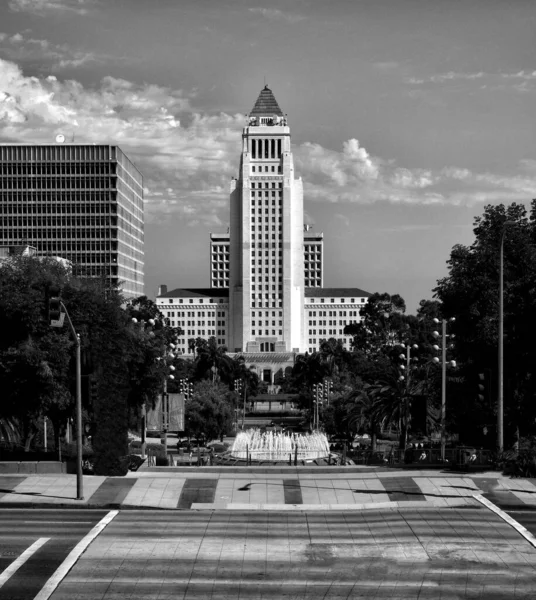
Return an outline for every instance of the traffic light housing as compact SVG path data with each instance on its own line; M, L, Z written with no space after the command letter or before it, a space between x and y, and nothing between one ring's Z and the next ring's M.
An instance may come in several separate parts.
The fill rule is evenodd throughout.
M61 298L61 289L57 286L50 286L48 290L48 318L49 322L55 321L59 321L61 318L62 309Z
M478 373L478 400L482 403L488 402L489 404L491 401L491 383L490 376L491 374L489 370L487 370Z
M97 386L97 382L95 378L91 375L89 378L89 401L91 405L95 404L98 398Z

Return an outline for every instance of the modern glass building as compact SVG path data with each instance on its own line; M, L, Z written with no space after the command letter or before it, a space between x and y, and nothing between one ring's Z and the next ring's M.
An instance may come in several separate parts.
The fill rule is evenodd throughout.
M17 144L0 144L0 246L32 245L36 248L38 256L57 256L71 261L76 274L91 277L104 276L114 283L119 283L126 297L135 297L144 294L144 240L143 177L135 166L119 147L111 145L58 143L53 145Z

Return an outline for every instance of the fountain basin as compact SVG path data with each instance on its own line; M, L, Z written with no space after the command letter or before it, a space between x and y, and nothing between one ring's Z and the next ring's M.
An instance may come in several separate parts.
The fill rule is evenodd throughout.
M309 461L327 458L330 454L329 443L324 433L316 432L305 434L274 432L261 432L258 428L238 433L229 455L230 458L239 459L247 459L252 462L272 462L277 463L296 459L300 461Z

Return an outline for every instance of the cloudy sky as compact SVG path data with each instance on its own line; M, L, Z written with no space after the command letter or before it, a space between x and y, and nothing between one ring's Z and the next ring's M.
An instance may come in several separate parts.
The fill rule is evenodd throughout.
M536 194L536 150L534 146L536 114L536 2L530 0L166 0L0 0L0 142L49 142L60 132L77 142L118 143L143 171L146 191L146 294L153 298L161 282L171 287L208 286L209 232L225 232L228 225L228 181L237 174L241 129L265 81L271 87L291 127L296 165L304 181L306 222L325 235L325 287L354 286L367 290L402 294L412 313L422 298L431 298L436 280L446 274L446 262L454 243L471 244L473 219L489 203L529 202Z

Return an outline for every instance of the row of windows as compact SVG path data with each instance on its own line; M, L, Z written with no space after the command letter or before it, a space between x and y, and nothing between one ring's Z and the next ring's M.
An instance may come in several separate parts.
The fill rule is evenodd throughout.
M318 311L318 317L327 317L325 316L333 317L340 316L338 317L355 316L359 316L359 311L354 311L350 310L350 311L343 310L335 311ZM317 311L309 311L309 317L317 317Z
M0 186L5 190L9 189L18 190L43 190L66 189L112 189L116 187L115 180L109 177L67 178L60 178L50 177L52 178L34 179L15 179L5 178L0 182Z
M345 298L341 298L337 301L342 304L346 302ZM308 298L307 300L312 303L316 303L314 298ZM357 302L365 303L365 298L362 298L357 300ZM321 303L325 303L326 299L327 298L320 298L319 301ZM350 298L350 303L355 303L357 299L353 298ZM330 300L331 304L335 302L335 298L331 298Z
M351 320L347 322L345 319L339 321L335 320L318 320L318 326L345 326L349 324L355 323L355 321L351 321ZM309 320L309 326L317 326L317 320Z
M276 334L276 330L271 330L271 332L270 334L270 330L264 330L264 335L270 335L275 336ZM252 329L251 333L253 334L251 335L263 335L263 330L258 330L258 333L257 331ZM279 336L282 336L282 330L279 330L278 333Z
M216 311L167 311L163 314L168 317L176 317L174 316L185 318L183 317L192 318L204 318L205 316L210 317L216 317ZM225 311L217 311L217 317L225 317Z
M329 336L338 335L344 335L344 331L343 329L339 329L337 334L337 329L328 329L330 330L322 329L324 330L320 329L318 331L318 335L331 335ZM310 336L317 335L317 330L309 330L309 334ZM310 342L308 343L311 343L311 339Z
M271 191L262 192L258 192L252 191L251 194L251 204L255 206L255 199L260 205L264 199L265 203L271 198L272 200L277 198L280 205L282 204L282 197L281 192Z
M209 303L224 303L224 299L220 299L217 301L212 298L211 298L206 301ZM167 303L171 304L175 303L173 298L168 298L170 299L166 299L162 300L162 304L166 304ZM179 298L177 303L181 304L186 303L184 298ZM199 304L203 304L204 300L203 298L198 298L196 299ZM191 304L194 303L194 299L190 298L189 298L187 302Z
M263 326L263 321L259 320L258 322L258 326L261 327ZM276 321L272 320L271 324L273 328L274 327L276 326ZM254 327L256 326L256 322L254 319L251 323L252 327ZM267 320L265 324L264 322L264 326L270 326L270 322L268 321ZM279 323L279 327L282 327L282 322L280 319Z
M16 175L21 176L50 175L116 175L116 163L110 163L28 163L24 164L16 163L4 163L0 165L0 176Z
M262 190L271 189L282 189L283 185L283 184L282 180L278 182L257 182L259 183L252 182L251 185L251 189L254 190L258 189ZM252 194L254 193L253 191Z
M254 166L252 166L252 173L259 172L271 172L273 173L276 172L276 166L274 165L258 165ZM277 171L278 173L282 173L282 168L281 166L277 166Z
M282 312L280 311L268 311L257 311L259 312L252 311L251 315L253 318L257 317L262 318L263 316L266 318L271 317L269 316L275 317L277 316L281 318L282 316Z
M268 159L279 158L282 153L282 139L262 139L250 138L249 143L251 155L253 159L262 158Z
M268 299L251 299L251 308L274 308L282 306L282 299L275 300L266 298Z

